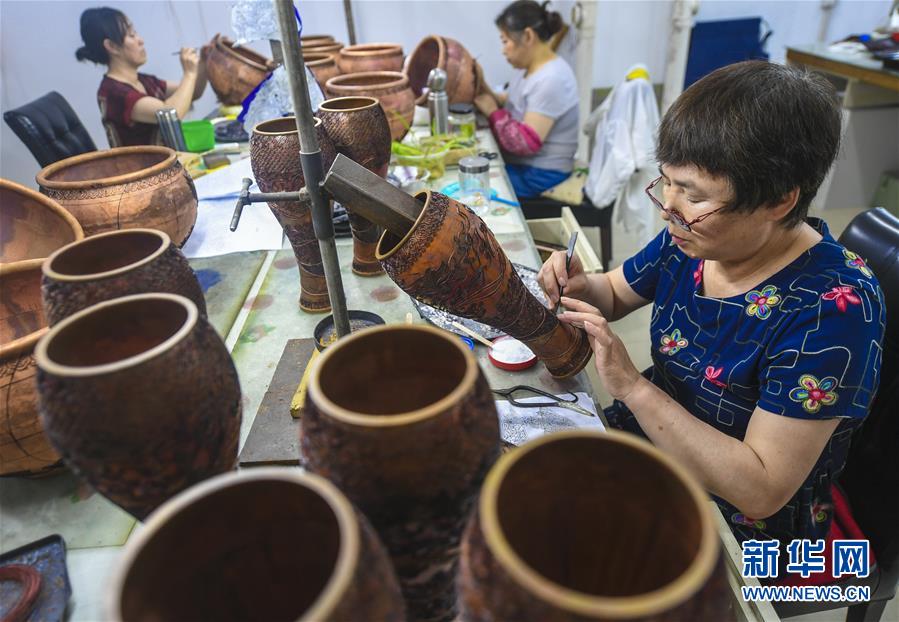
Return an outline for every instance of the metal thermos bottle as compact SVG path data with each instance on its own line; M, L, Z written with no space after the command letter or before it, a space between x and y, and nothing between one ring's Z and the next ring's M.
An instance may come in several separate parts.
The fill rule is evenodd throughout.
M164 108L156 111L156 116L163 142L169 147L178 151L187 151L186 145L183 134L182 127L175 108Z
M446 87L447 75L445 71L436 67L430 71L428 78L427 85L429 90L428 95L428 105L430 116L431 135L445 134L449 133L449 109L448 98L445 89Z

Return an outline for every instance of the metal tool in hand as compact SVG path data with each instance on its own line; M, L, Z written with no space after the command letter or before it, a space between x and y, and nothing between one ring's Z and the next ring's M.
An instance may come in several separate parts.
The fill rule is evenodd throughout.
M566 274L566 279L568 274L578 235L577 230L571 234L568 243L566 253L566 260L565 264ZM557 305L557 311L561 304L561 300L564 290L564 286L559 286L559 302Z
M567 409L589 417L599 416L579 405L577 396L573 393L564 393L559 396L528 385L518 385L507 389L492 389L492 393L506 398L509 403L516 407L523 408L541 408L554 407ZM515 393L518 393L518 398L523 398L525 394L529 393L547 398L547 401L533 401L523 402L516 399Z

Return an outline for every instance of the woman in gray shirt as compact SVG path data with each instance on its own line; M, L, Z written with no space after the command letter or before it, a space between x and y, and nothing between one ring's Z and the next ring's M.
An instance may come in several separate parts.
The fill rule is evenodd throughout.
M507 163L507 171L517 196L521 198L531 198L565 180L571 174L577 145L578 113L578 97L576 79L570 66L553 51L549 40L564 26L559 13L546 10L547 1L542 6L533 0L518 0L506 8L496 19L505 58L513 67L524 70L517 74L505 94L495 94L482 79L483 90L475 99L475 105L487 117Z

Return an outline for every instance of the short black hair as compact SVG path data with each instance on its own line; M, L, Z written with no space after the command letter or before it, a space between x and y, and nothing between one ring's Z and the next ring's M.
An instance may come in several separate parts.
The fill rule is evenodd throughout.
M98 64L108 64L109 56L103 44L105 39L109 39L118 45L122 44L128 31L129 22L124 13L116 9L107 7L86 9L80 17L80 30L84 45L76 51L76 57L79 61L88 60Z
M517 35L529 27L533 29L541 41L547 41L557 32L562 29L564 24L559 12L547 11L548 0L540 4L533 0L517 0L508 6L497 16L495 23L499 28L508 33Z
M712 175L727 178L734 192L734 201L725 211L751 212L780 200L796 187L800 191L795 208L783 219L784 226L793 227L804 221L810 204L839 151L841 130L841 111L834 88L824 78L803 69L761 61L745 61L717 69L689 87L665 114L660 125L657 154L660 165L693 165Z

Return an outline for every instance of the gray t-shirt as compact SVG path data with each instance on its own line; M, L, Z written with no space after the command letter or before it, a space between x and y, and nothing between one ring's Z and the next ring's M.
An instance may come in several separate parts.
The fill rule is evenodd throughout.
M545 64L529 76L525 77L523 72L517 73L510 84L505 108L515 120L522 121L526 112L535 112L553 119L554 123L544 141L541 149L536 155L527 157L503 154L507 162L566 172L572 171L578 138L579 114L577 85L575 75L566 61L558 57Z

